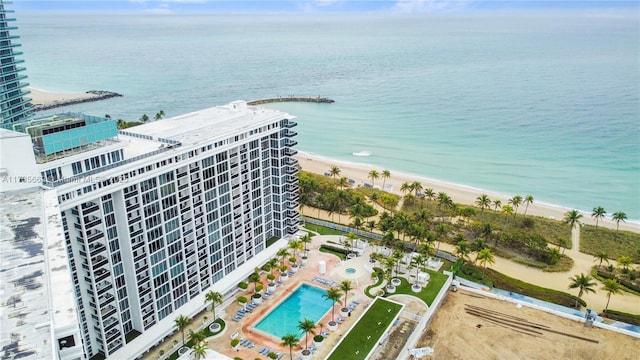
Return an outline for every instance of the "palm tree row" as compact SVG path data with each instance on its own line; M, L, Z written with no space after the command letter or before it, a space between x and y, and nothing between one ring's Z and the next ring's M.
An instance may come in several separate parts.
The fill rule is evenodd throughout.
M584 293L594 293L597 291L593 288L597 285L596 284L591 276L582 273L571 278L570 277L571 282L568 289L579 289L575 307L578 308L578 299L581 299ZM611 297L611 295L620 293L621 289L620 285L616 280L610 279L603 279L603 286L599 289L607 292L607 302L604 311L605 315L607 312Z

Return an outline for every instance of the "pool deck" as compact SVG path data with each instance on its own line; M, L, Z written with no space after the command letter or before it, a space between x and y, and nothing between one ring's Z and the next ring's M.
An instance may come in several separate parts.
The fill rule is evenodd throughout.
M267 314L283 301L292 292L304 283L328 290L328 285L313 281L313 277L323 277L338 282L342 279L335 279L330 275L333 268L340 267L341 261L336 256L318 251L320 245L329 240L337 241L338 236L314 236L308 247L308 262L298 270L295 274L278 286L269 299L265 300L250 313L237 322L231 320L232 316L243 307L235 301L224 309L226 315L224 316L227 326L223 333L208 341L208 347L232 358L237 356L246 359L268 359L266 355L259 354L259 350L265 346L275 353L283 353L282 359L289 359L289 348L280 345L281 340L254 329L255 325ZM323 359L351 326L372 300L363 295L364 288L371 283L363 281L351 291L348 298L348 302L357 299L361 302L352 313L338 328L335 332L330 333L313 355L312 359ZM240 346L237 352L230 348L230 335L236 333L239 339L243 338L255 343L255 347L251 348ZM321 331L328 331L326 325L331 319L331 309L317 322L325 325ZM294 360L305 347L305 339L303 335L300 343L301 347L293 348L293 354ZM326 262L327 274L320 274L318 264L321 260ZM336 302L335 319L339 317L339 304ZM311 334L309 334L309 347L313 343ZM319 327L315 333L320 333Z

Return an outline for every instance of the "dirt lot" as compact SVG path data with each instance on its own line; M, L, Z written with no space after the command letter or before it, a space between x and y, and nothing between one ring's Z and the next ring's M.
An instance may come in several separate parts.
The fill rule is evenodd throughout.
M491 299L461 290L456 293L450 293L419 343L419 347L426 346L434 348L434 355L426 358L437 359L627 359L640 359L640 339L597 328L587 328L583 324L565 319L543 312L525 307L517 308L514 304Z

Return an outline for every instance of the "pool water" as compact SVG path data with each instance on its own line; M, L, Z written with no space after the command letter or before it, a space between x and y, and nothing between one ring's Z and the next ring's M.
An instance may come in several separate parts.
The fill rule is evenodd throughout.
M315 323L325 314L331 309L333 302L325 298L326 290L309 285L304 284L299 287L281 303L255 325L256 329L273 336L279 339L285 335L292 334L299 336L305 335L298 328L298 324L305 319L311 320Z
M348 274L354 274L356 273L356 269L352 268L348 268L344 271Z

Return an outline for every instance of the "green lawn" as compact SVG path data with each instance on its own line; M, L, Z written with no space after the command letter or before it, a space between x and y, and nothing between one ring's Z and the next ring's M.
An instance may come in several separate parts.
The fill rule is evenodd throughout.
M308 223L307 223L303 226L307 229L316 232L321 235L346 235L346 233L342 231L336 230L321 226Z
M387 328L397 317L402 307L403 306L378 297L371 305L339 345L338 345L327 359L330 360L357 360L364 359L377 344L383 333Z
M446 281L447 280L447 276L441 273L429 270L425 270L430 274L430 279L428 285L422 289L422 291L418 293L413 292L411 288L412 283L410 283L404 278L400 278L402 284L396 288L396 292L393 294L406 294L410 295L415 296L423 300L427 305L431 306L435 298ZM412 275L415 275L415 272L412 272Z

